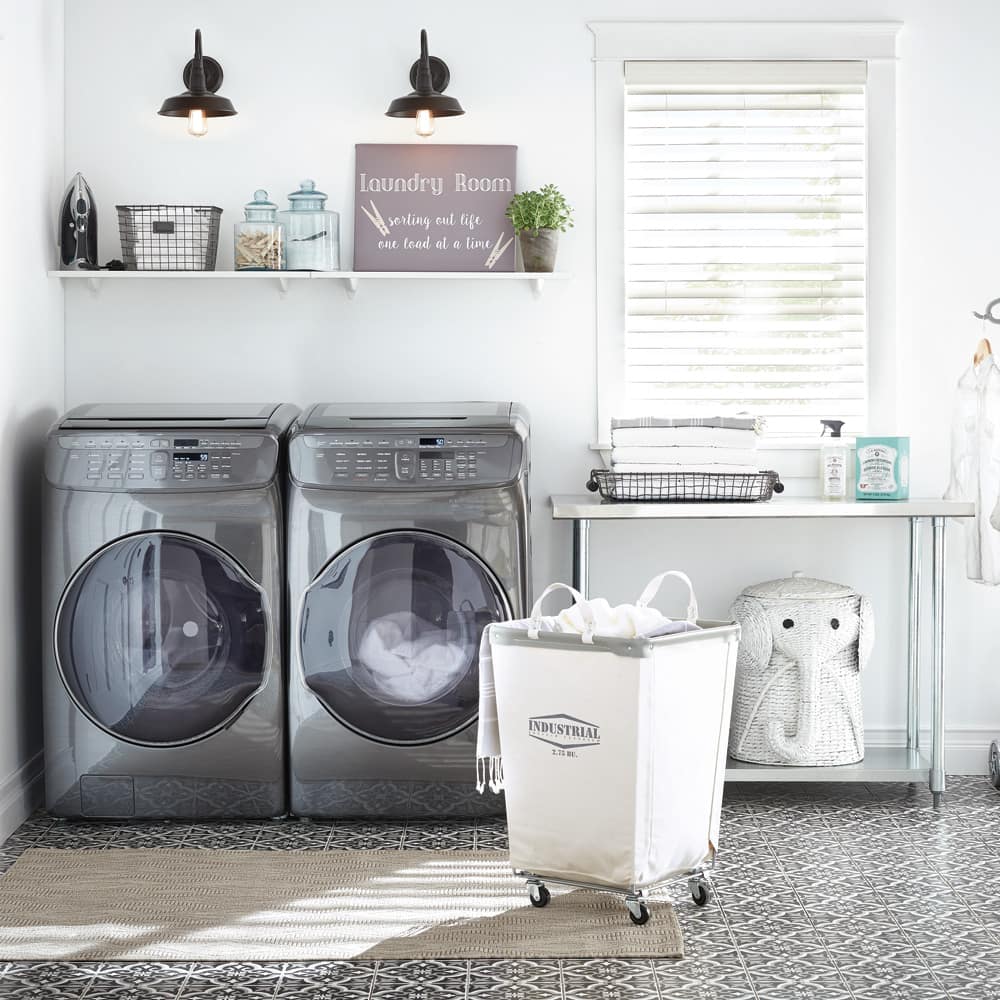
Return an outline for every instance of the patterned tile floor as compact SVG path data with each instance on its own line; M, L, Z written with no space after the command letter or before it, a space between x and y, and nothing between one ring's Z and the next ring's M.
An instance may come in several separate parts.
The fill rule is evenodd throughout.
M0 963L0 998L82 998L86 1000L264 1000L361 1000L479 1000L743 1000L1000 1000L1000 796L984 778L954 778L943 809L935 813L925 789L907 785L729 786L724 811L722 848L713 901L703 909L694 908L680 885L671 891L684 932L687 954L683 960L474 961L278 964ZM0 872L29 846L106 848L164 846L306 850L343 848L504 849L503 822L272 822L231 824L55 822L41 813L27 822L0 849Z

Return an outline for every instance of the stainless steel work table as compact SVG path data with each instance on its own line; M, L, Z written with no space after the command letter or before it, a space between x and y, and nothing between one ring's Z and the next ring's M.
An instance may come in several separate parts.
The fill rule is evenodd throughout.
M907 658L907 738L906 747L866 749L865 759L858 764L829 767L755 765L729 759L726 772L727 781L859 781L866 782L927 780L937 808L945 790L944 754L945 602L945 563L946 517L974 517L974 504L933 499L828 502L815 498L778 498L763 503L609 503L584 495L556 495L550 498L553 519L573 521L573 585L586 597L589 581L589 551L591 522L606 520L768 519L813 518L907 519L909 523L909 604ZM921 589L922 524L929 519L932 530L932 617L933 701L929 760L921 751L919 721L919 671L922 631L919 616Z

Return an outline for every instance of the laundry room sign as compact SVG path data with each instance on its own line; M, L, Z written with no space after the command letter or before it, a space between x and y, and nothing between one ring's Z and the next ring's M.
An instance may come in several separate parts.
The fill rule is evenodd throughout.
M354 269L360 271L510 272L514 270L515 250L513 226L504 213L515 191L516 145L488 145L357 144L356 159Z

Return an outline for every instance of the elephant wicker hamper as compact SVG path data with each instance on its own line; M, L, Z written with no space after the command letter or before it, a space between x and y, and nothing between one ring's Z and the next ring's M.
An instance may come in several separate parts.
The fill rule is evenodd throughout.
M870 601L846 586L795 574L791 577L747 587L732 607L731 615L741 626L728 752L735 759L753 763L806 766L855 764L864 758L860 671L869 660L875 633Z

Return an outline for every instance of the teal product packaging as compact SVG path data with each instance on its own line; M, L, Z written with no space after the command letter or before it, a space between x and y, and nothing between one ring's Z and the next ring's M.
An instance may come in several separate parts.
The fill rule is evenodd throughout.
M856 438L856 463L855 494L856 500L909 500L909 437L861 437Z

